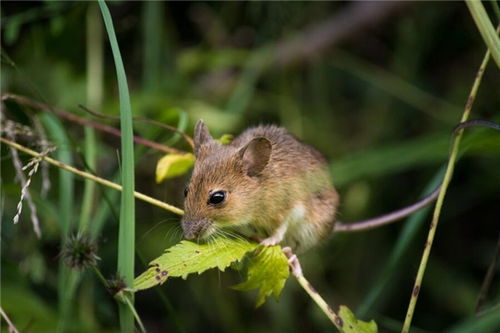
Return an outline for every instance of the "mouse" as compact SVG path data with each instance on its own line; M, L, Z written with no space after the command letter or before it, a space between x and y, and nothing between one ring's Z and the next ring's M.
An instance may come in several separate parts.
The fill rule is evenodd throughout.
M184 191L184 213L181 222L184 237L188 240L206 240L217 235L240 235L268 246L279 244L290 248L296 253L302 253L328 237L334 228L335 216L339 202L339 196L333 185L327 161L320 152L296 138L281 127L274 125L262 125L246 129L229 144L224 145L214 140L203 121L199 120L195 125L194 136L194 152L196 160L191 177Z

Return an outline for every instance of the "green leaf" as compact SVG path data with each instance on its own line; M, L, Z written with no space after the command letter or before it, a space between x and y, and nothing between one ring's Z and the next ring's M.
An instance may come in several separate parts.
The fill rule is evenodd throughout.
M168 154L163 157L158 161L156 169L156 182L159 183L168 178L172 178L183 174L187 172L193 165L195 161L195 156L189 152L188 154Z
M215 139L215 140L223 145L227 145L231 143L234 137L232 134L223 134L219 139Z
M164 254L151 262L148 270L135 279L134 286L135 291L146 289L165 282L168 277L181 277L184 279L191 273L201 273L212 268L217 268L222 271L234 262L241 260L246 253L255 249L259 244L239 239L219 238L210 243L204 244L198 244L187 241L182 241L178 244L166 250Z
M288 261L280 246L271 246L269 247L263 247L256 256L251 258L248 267L247 280L233 287L235 289L245 291L255 289L259 289L256 305L257 308L264 303L267 296L273 295L277 301L289 275Z
M378 331L377 325L374 320L367 322L361 321L357 319L350 309L343 305L341 305L338 315L342 320L342 328L341 332L346 333L377 333Z

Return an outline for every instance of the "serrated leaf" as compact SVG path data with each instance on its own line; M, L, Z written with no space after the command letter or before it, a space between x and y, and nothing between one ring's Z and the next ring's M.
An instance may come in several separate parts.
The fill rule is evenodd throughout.
M245 291L259 288L256 304L256 308L264 303L267 296L273 295L277 301L289 275L288 261L280 246L267 246L262 248L258 254L250 259L248 267L247 280L233 287L235 289Z
M165 282L170 277L181 277L184 279L191 273L201 273L212 268L217 268L222 271L234 262L241 260L246 253L255 249L259 245L256 243L251 243L245 240L239 239L219 238L208 244L198 244L188 241L182 241L178 244L166 250L164 254L151 262L148 270L136 278L134 282L134 291L146 289Z
M365 322L357 319L350 309L342 304L341 306L338 315L342 320L342 327L341 332L346 333L377 333L378 329L377 325L373 319L369 322Z
M189 152L188 154L168 154L162 157L158 162L156 168L156 182L159 183L165 179L174 177L179 176L187 172L193 165L195 161L195 156Z
M231 143L234 137L232 134L224 134L219 138L214 140L224 145L227 145Z

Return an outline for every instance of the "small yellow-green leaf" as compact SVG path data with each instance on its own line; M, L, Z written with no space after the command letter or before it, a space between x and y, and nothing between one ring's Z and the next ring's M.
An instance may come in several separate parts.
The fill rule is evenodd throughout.
M251 258L250 258L247 275L247 280L233 287L234 289L243 291L255 289L259 289L256 305L257 307L263 304L267 296L273 295L277 301L289 275L288 261L280 246L271 246L269 247L263 247L258 254Z
M251 243L245 240L240 239L218 238L208 244L198 244L187 241L182 241L176 245L166 250L164 254L151 262L148 270L136 278L134 282L134 291L146 289L165 282L168 277L181 277L184 279L191 273L201 273L212 268L217 268L223 272L231 263L241 260L246 253L255 249L259 245L256 243Z
M338 315L342 320L342 327L341 332L346 333L377 333L378 329L377 325L373 319L369 322L365 322L357 319L350 309L343 305L341 305Z
M219 139L215 139L215 140L223 145L227 145L231 143L234 137L232 134L223 134Z
M168 154L164 156L158 161L156 169L156 182L159 183L165 179L174 177L179 176L187 172L193 165L195 161L195 156L189 152L188 154Z

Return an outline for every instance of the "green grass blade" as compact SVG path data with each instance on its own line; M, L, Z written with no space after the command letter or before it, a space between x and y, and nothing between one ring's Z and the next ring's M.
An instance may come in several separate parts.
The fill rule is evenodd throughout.
M126 76L110 12L104 0L99 0L99 4L103 17L110 42L117 74L120 105L120 125L122 133L121 140L122 183L123 189L121 196L121 204L118 249L118 273L125 283L129 286L133 285L134 272L135 232L135 205L133 193L134 189L134 154L133 139L132 116L130 100ZM134 320L133 313L127 305L119 303L121 332L134 332Z
M225 107L227 112L237 114L242 114L250 103L255 91L257 82L263 72L268 65L272 57L270 57L270 49L266 48L257 50L251 54L246 63L236 86Z
M429 206L411 215L404 223L404 226L399 236L396 244L387 261L387 263L373 284L372 288L367 294L356 312L360 317L364 317L373 312L373 308L377 301L390 284L391 280L397 273L406 251L411 244L416 235L420 229L431 207ZM422 194L423 196L432 191L439 185L442 180L444 174L445 168L443 167L428 184Z
M74 216L73 212L74 202L74 175L60 168L59 173L59 187L58 191L59 195L58 209L59 223L61 230L61 248L66 241L71 230ZM50 140L56 144L58 148L55 154L57 159L62 162L69 165L73 165L73 159L70 141L60 120L52 114L44 113L40 117L47 130ZM67 321L71 308L72 289L70 281L70 269L60 260L59 264L58 285L60 320L58 326L58 331L64 331L67 325Z
M164 60L162 57L162 50L164 46L163 29L163 23L164 3L159 1L147 1L142 3L143 41L143 52L144 56L143 67L143 86L146 91L151 90L157 90L161 87L162 71L162 64Z
M466 3L477 26L482 36L482 37L498 67L500 68L500 40L498 34L495 30L491 21L488 16L484 7L481 1L475 0L467 0Z
M453 327L445 331L451 333L459 333L482 332L497 332L500 325L500 312L497 308L483 315L475 317L471 317L464 320Z
M86 43L87 47L87 104L91 110L101 110L103 91L103 40L102 23L97 5L90 3L87 13L87 39ZM82 207L79 224L79 233L88 232L94 202L96 185L94 181L86 179L83 192ZM97 143L94 129L90 127L85 127L84 157L87 166L92 173L96 168L96 162L97 154L96 149Z

